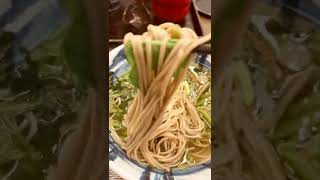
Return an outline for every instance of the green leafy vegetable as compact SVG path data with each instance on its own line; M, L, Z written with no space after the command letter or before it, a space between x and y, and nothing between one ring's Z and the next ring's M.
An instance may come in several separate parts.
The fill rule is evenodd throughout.
M75 75L76 79L80 86L86 86L94 83L93 74L91 70L90 57L89 37L88 26L87 22L84 17L79 15L75 18L70 27L67 31L64 41L63 46L63 57L71 71Z
M202 115L204 121L208 126L209 127L211 128L211 117L208 112L208 110L204 108L199 107L197 108L198 112Z
M297 133L298 129L300 128L302 123L302 119L305 117L311 119L312 119L314 113L318 112L320 107L320 94L315 94L307 98L308 100L306 104L305 99L302 99L292 104L288 107L286 112L281 118L279 122L274 131L273 136L274 139L279 139L287 137L293 134L293 133Z
M255 97L254 90L253 86L250 72L246 64L242 61L238 61L235 63L235 67L237 71L237 75L239 83L241 89L243 102L244 102L246 106L249 106L253 104Z
M188 151L186 154L186 159L188 164L194 164L195 162L194 158L192 156Z
M120 130L122 127L121 123L118 121L117 120L113 120L112 123L112 127L116 130Z
M320 176L319 170L316 169L311 165L309 160L300 152L298 150L296 146L292 144L286 143L288 144L283 144L278 148L279 150L280 155L284 158L293 169L294 171L297 175L299 177L303 180L315 180L319 178Z
M120 138L124 139L127 135L126 129L122 124L122 122L127 111L126 109L128 108L129 104L133 99L134 95L136 91L133 85L133 84L130 83L128 74L125 74L119 77L115 83L112 82L112 73L110 73L109 76L109 124L110 122L112 128L116 130Z
M138 83L139 81L134 58L132 46L131 42L127 42L129 43L125 46L125 50L126 58L131 67L130 71L129 72L129 78L131 82L135 87L139 88L139 83Z
M139 81L137 72L136 67L133 51L131 42L128 42L125 47L124 49L125 49L126 58L131 67L130 71L129 72L129 78L131 82L135 87L139 88ZM155 71L157 68L158 64L159 54L161 43L160 41L152 41L152 67ZM172 39L170 40L169 40L167 44L165 57L165 59L174 47L177 41ZM183 66L182 64L181 67Z

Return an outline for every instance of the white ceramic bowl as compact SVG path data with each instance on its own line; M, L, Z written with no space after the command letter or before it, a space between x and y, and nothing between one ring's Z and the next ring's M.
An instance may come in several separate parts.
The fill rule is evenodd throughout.
M129 159L124 151L118 146L109 133L109 166L111 170L112 170L123 178L127 180L211 180L211 162L181 170L172 170L172 172L164 172L159 170L146 167L139 164L133 160ZM123 45L121 45L109 52L109 65L110 71L115 72L116 76L121 74L126 71L128 67L123 50ZM199 63L210 68L211 56L198 56L197 60L202 61Z

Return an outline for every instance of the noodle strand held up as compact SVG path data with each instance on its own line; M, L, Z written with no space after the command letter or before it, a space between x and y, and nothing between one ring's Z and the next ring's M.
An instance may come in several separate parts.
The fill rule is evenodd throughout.
M114 130L111 131L114 138L118 143L127 153L129 157L143 164L147 164L153 167L167 171L175 167L190 163L190 156L192 156L195 164L203 163L211 159L211 146L210 137L212 136L204 131L205 125L190 97L188 97L186 87L182 82L186 75L188 68L194 57L191 53L193 49L211 39L211 34L200 38L190 29L181 27L175 24L169 23L165 23L159 26L149 25L146 32L142 35L134 35L131 33L126 34L124 41L125 46L131 45L138 78L138 83L139 87L136 95L133 101L130 105L122 123L127 128L127 137L124 141L119 138ZM152 41L158 41L160 45L158 53L158 60L155 69L153 65ZM167 47L168 42L173 39L178 40L172 49L169 53Z

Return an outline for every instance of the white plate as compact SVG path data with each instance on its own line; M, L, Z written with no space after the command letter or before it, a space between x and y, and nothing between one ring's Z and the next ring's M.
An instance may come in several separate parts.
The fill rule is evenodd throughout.
M174 170L170 173L165 173L158 170L145 167L132 160L128 159L124 151L122 151L120 147L114 142L110 134L109 135L109 165L110 169L126 180L186 180L211 180L211 164L209 161L208 163L196 166L182 170ZM113 63L115 58L123 57L123 53L119 52L123 49L123 45L121 45L109 52L109 68ZM122 61L111 69L110 70L114 72L118 70L121 66L125 66L126 61ZM211 62L208 58L206 62Z

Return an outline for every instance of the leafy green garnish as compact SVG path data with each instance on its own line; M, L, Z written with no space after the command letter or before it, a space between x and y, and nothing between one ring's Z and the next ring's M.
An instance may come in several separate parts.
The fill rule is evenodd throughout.
M211 116L209 114L207 109L200 107L197 108L197 109L200 114L200 115L205 123L210 129L211 127Z
M125 51L126 57L128 64L130 64L131 68L129 72L129 77L130 81L135 87L139 88L139 80L136 68L136 66L133 51L131 42L128 42L125 47ZM161 45L161 42L159 41L152 41L152 66L153 70L156 70L158 65L159 53ZM167 57L176 44L177 42L178 41L174 39L170 39L167 44L165 58ZM184 66L185 66L186 61L185 63L181 65L179 69Z
M188 164L194 164L195 162L194 158L192 156L188 151L186 154L186 159Z
M74 20L68 30L64 40L63 47L63 57L71 71L75 76L77 81L80 86L86 86L90 84L94 84L92 69L90 64L89 37L88 25L86 20L82 16L78 15Z
M307 97L308 101L306 104L305 99L302 99L293 103L288 106L287 110L281 118L279 122L274 131L273 136L274 139L281 139L298 132L299 128L301 127L302 121L304 117L309 117L309 118L313 117L313 114L318 112L320 107L320 94L314 94L311 96Z
M238 61L235 63L235 67L237 71L237 76L236 76L240 86L242 95L242 98L245 105L248 106L252 105L255 99L255 96L254 89L252 81L251 74L249 70L247 65L242 61Z
M126 58L128 63L131 67L129 73L129 78L131 82L135 87L139 88L139 78L138 76L135 62L134 57L132 46L131 42L128 42L124 49L125 49Z
M121 122L117 121L118 120L113 120L112 123L112 127L116 130L120 130L122 127Z
M318 169L311 164L312 159L308 159L306 155L299 151L295 145L290 143L284 143L286 144L281 144L278 148L279 153L285 160L294 171L296 175L302 179L303 180L314 180L319 178L317 177L320 177L319 169Z
M109 75L109 121L111 125L117 132L120 138L124 139L127 135L126 129L127 128L122 125L122 122L129 106L129 103L132 102L134 95L136 91L133 85L129 81L129 75L125 74L117 78L116 82L112 82L112 78L113 74L111 72Z

